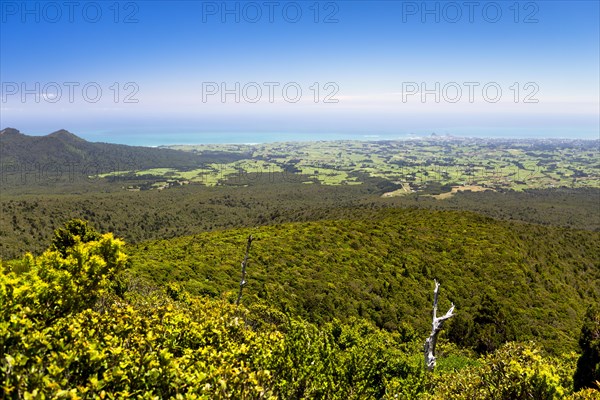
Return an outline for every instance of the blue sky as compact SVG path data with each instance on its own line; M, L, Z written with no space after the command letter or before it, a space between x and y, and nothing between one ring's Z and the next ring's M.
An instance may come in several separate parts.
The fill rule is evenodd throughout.
M516 1L436 2L384 1L213 2L191 1L80 1L70 7L65 1L1 1L0 76L2 86L0 127L15 127L28 134L45 134L63 127L89 140L156 145L180 142L240 141L253 142L275 137L314 139L337 137L428 135L432 132L470 136L599 138L599 78L600 18L599 1Z

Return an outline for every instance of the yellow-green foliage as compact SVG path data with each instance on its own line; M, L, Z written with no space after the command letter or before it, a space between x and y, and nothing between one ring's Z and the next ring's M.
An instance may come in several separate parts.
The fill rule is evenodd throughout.
M561 399L571 392L572 381L571 377L574 371L574 356L559 359L542 354L541 350L533 344L515 343L508 343L494 353L483 358L478 366L464 368L457 372L437 375L435 379L435 399L493 399L504 400L535 399L539 400Z
M600 391L597 389L586 389L577 392L568 397L569 400L598 400L600 397ZM596 387L600 388L600 382L596 383Z
M18 273L3 268L0 272L0 398L94 398L113 399L128 398L161 399L165 398L232 399L406 399L431 397L437 399L557 399L571 394L575 354L560 359L543 355L534 345L513 343L477 360L455 346L441 341L439 348L439 370L432 375L425 372L422 362L422 339L406 324L392 333L379 329L366 319L350 318L344 323L334 320L318 326L260 303L238 308L225 299L213 299L191 296L174 282L163 289L152 287L127 269L121 241L106 233L84 244L76 234L72 246L65 249L65 255L58 251L48 251L38 257L25 255ZM598 392L589 391L578 393L574 399L592 399Z
M3 271L0 277L0 301L2 305L0 328L0 373L2 398L79 398L88 397L121 398L127 397L162 398L185 396L189 398L316 398L378 398L385 392L386 376L410 376L416 371L405 363L403 337L382 332L365 322L355 321L346 325L332 323L320 329L267 308L256 307L253 312L237 308L225 301L188 297L173 284L164 292L155 290L117 272L124 268L126 257L121 251L122 242L107 234L94 241L82 243L78 236L65 257L59 251L47 251L41 257L25 256L26 273Z
M91 304L100 296L104 295L112 284L112 279L118 270L124 267L127 258L121 249L124 244L121 240L113 238L113 234L109 233L92 242L82 243L77 235L73 246L69 248L65 257L57 250L48 250L42 256L35 258L30 254L26 254L21 263L20 269L26 271L18 275L11 273L1 275L3 300L2 315L6 317L21 314L38 321L60 317Z

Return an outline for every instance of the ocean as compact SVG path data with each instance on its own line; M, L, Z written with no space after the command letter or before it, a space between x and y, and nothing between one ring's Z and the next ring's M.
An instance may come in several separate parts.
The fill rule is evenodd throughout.
M504 130L474 129L462 129L458 132L439 131L412 133L302 133L252 132L200 132L196 133L188 132L154 132L150 133L134 132L110 132L82 133L78 135L89 141L115 143L136 146L153 146L208 144L252 144L282 142L335 141L346 140L371 141L386 140L406 140L432 137L433 132L440 138L447 136L463 138L472 137L489 139L493 138L504 139L581 139L596 140L600 139L599 133L586 131L586 132L574 130L566 134L563 130L554 132L547 130L534 130L528 129L508 131Z

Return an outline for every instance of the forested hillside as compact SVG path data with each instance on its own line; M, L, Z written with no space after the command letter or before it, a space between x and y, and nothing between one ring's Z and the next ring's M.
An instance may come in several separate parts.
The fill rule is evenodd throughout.
M470 252L469 242L478 241L482 252L465 258L470 261L489 255L493 247L500 255L493 262L509 256L518 260L521 242L516 242L513 256L503 246L508 240L525 240L519 229L506 239L499 238L516 226L506 226L497 234L502 225L484 218L454 213L434 213L426 224L421 211L385 213L373 221L283 225L259 230L249 267L249 283L241 306L232 305L226 292L219 300L190 294L174 281L157 287L138 274L139 268L152 272L151 261L156 261L161 244L150 244L143 259L140 251L129 259L123 242L109 234L100 234L81 221L73 221L55 232L50 249L37 258L27 254L22 260L2 263L0 273L0 394L2 398L75 398L328 399L595 399L597 394L600 312L591 307L579 323L581 357L570 351L552 355L532 342L511 342L478 357L472 350L443 341L438 348L439 364L433 373L424 371L420 330L411 328L408 317L399 328L379 329L366 318L346 317L337 309L332 311L341 316L313 313L321 321L307 322L295 311L303 312L292 305L281 310L275 305L253 301L267 252L265 244L272 246L273 255L282 255L287 248L287 275L294 284L286 285L293 297L295 284L303 284L294 271L314 265L313 273L328 266L333 271L338 260L350 266L347 274L326 285L334 291L336 285L353 284L351 274L359 271L365 276L380 276L392 270L391 261L398 255L385 243L388 236L406 249L403 253L409 255L419 249L436 252L433 239L443 230L451 242L457 229L481 228L481 237L468 233L459 248ZM181 244L192 241L203 246L205 265L211 265L209 251L215 251L225 274L238 272L227 266L240 258L243 230L182 239L164 257L174 261L167 266L174 275L182 269L174 266L181 259ZM415 298L417 304L430 299L431 282L411 269L416 260L407 256L406 263L396 269L414 284L391 289L405 292L404 298ZM443 298L454 299L462 313L468 312L468 301L458 303L463 293L456 286L462 271L469 277L475 268L451 271L448 264L429 272L443 277ZM335 242L341 249L320 263L310 252ZM366 234L373 244L363 263L345 257L364 246ZM478 287L493 293L496 271L482 272L490 283ZM391 253L390 264L371 265L384 253ZM282 279L281 266L271 262L275 279ZM573 232L562 245L586 238ZM573 259L592 255L583 246ZM315 241L314 229L324 235L325 241ZM596 289L591 281L588 296L593 296ZM421 317L427 322L431 315L425 311ZM446 242L440 240L442 254ZM547 295L534 285L541 296Z
M76 176L78 180L89 175L135 169L166 167L177 167L182 168L196 166L201 163L212 162L224 162L238 159L242 156L231 153L214 152L209 155L204 154L201 156L185 152L170 149L129 146L109 143L101 143L89 142L65 130L60 130L44 136L30 136L12 128L6 128L0 131L0 153L3 164L2 168L3 184L14 185L23 185L22 178L23 170L29 177L29 183L34 182L33 175L40 170L54 178L59 170L62 176L70 173L72 177ZM43 181L48 179L39 179Z
M158 284L179 282L188 292L216 297L235 290L239 276L238 267L246 237L251 234L255 237L246 287L248 302L262 302L293 313L316 323L328 322L333 318L363 317L390 331L401 329L406 323L423 334L428 330L429 292L424 290L435 277L441 281L448 300L455 302L459 312L449 332L458 344L492 351L501 341L535 339L554 353L576 348L578 330L587 306L600 301L600 233L504 222L466 212L414 210L385 210L371 213L368 218L358 217L316 222L287 224L248 229L236 229L144 243L130 247L132 268Z

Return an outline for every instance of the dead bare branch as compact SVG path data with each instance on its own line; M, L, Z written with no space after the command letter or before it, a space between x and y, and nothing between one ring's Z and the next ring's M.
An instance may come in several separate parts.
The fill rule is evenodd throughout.
M430 335L427 339L424 346L424 351L425 363L429 371L433 371L436 364L435 349L438 335L445 321L453 316L453 312L455 308L454 303L444 316L438 318L437 314L438 296L440 284L435 280L433 312L432 330Z

